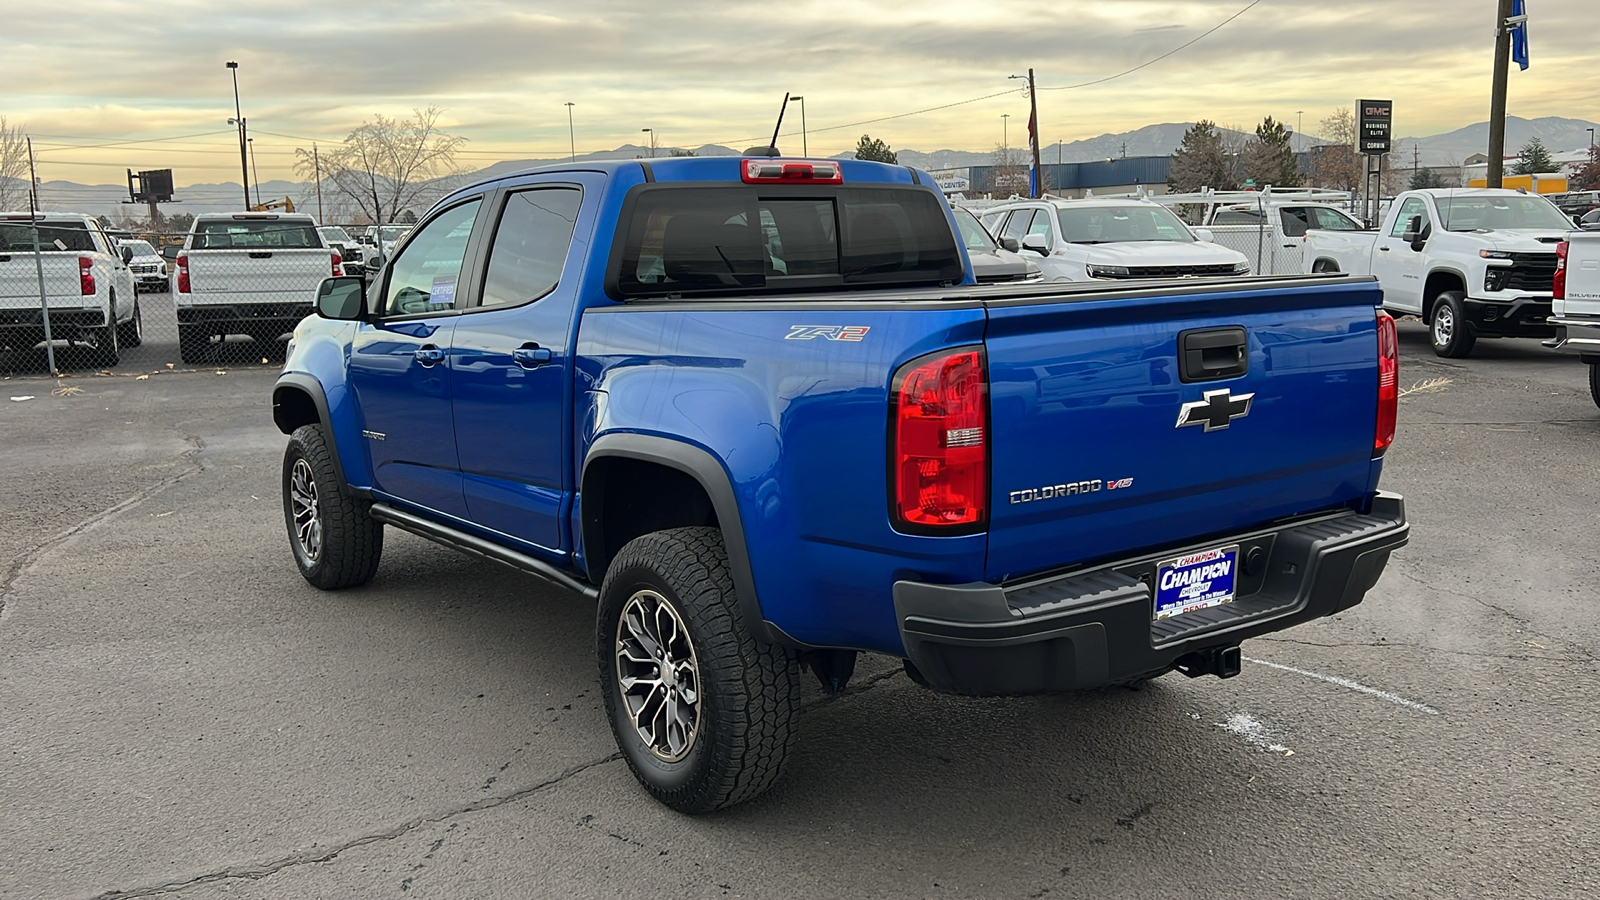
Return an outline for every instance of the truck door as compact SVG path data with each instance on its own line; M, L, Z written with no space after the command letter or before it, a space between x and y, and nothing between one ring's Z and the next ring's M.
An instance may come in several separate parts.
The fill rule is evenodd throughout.
M1420 218L1421 229L1428 229L1431 220L1426 203L1420 196L1412 196L1406 200L1388 229L1380 232L1375 241L1372 254L1371 271L1381 282L1385 308L1421 314L1426 270L1426 254L1413 250L1411 244L1401 238L1413 218Z
M494 200L482 281L457 321L454 342L454 423L467 507L473 523L551 552L570 551L573 543L563 523L572 492L570 423L572 401L569 341L587 239L573 240L584 196L582 180L590 180L598 194L599 176L565 174L554 180L507 189Z
M452 338L457 317L456 284L461 281L482 197L449 207L424 224L401 249L373 290L376 321L358 323L352 340L349 381L361 411L363 431L375 488L390 497L458 518L467 518L451 410Z

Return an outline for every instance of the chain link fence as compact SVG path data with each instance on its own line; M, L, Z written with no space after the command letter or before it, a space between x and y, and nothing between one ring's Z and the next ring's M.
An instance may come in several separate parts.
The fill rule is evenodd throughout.
M48 245L36 260L31 248L0 246L0 376L143 374L181 369L281 365L292 328L313 310L318 284L334 273L368 276L365 264L376 252L357 239L366 226L344 226L342 235L317 236L300 223L273 231L263 226L244 237L196 235L192 250L180 254L189 234L169 232L112 235L119 249L134 251L127 263ZM41 302L39 283L44 280L46 302Z

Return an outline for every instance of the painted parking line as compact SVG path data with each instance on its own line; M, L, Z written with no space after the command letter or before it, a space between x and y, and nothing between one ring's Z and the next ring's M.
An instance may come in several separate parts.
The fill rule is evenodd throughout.
M1346 688L1353 691L1382 699L1427 715L1439 715L1440 711L1430 706L1381 689L1374 688L1344 677L1324 674L1255 658L1243 657L1248 662L1296 674Z

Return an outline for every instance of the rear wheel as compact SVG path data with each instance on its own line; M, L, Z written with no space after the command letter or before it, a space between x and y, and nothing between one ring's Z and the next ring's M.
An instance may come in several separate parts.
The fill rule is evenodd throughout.
M1430 335L1434 351L1438 356L1446 358L1464 358L1469 355L1475 343L1476 337L1466 319L1464 308L1465 295L1458 291L1448 291L1439 295L1433 308Z
M196 364L202 362L210 344L211 333L198 323L192 324L179 323L178 328L180 360L186 364Z
M757 642L748 632L737 600L720 531L714 528L674 528L638 537L623 548L609 568L602 586L596 634L602 693L614 736L636 778L655 799L683 813L699 813L732 806L763 794L779 779L793 738L799 707L799 668L796 656L783 648Z
M382 552L382 524L371 517L369 503L348 494L341 484L320 424L304 425L294 431L285 452L282 486L285 522L292 551L303 578L320 589L333 590L366 584L375 574Z
M119 338L121 346L132 348L142 346L142 311L136 298L132 318L127 322L119 326Z
M1589 373L1589 387L1591 392L1591 396L1597 407L1600 407L1600 363L1592 363L1588 365Z
M117 300L114 292L110 299L106 324L94 333L95 349L94 364L103 367L116 366L120 361L120 336L121 328L117 322Z

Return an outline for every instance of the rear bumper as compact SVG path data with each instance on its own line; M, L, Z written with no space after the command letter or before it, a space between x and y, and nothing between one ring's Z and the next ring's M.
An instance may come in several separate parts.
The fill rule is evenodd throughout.
M1215 658L1218 650L1235 647L1243 640L1330 615L1358 604L1380 576L1392 551L1407 544L1409 532L1401 496L1379 492L1367 513L1343 513L1209 541L1203 546L1176 548L1065 575L1011 585L938 585L901 581L894 585L895 612L908 660L929 686L949 692L974 695L1008 695L1064 691L1098 687L1161 673L1188 661ZM1236 543L1240 545L1237 597L1231 603L1153 622L1151 589L1158 561L1187 552Z
M307 302L282 302L284 303L179 305L176 309L179 324L218 324L276 322L297 323L315 311L313 305Z
M1553 339L1546 342L1546 346L1565 352L1586 356L1600 356L1600 320L1586 318L1552 317L1550 321L1555 327L1556 332Z
M49 313L51 328L98 328L104 326L106 321L106 312L100 309L53 309ZM41 332L44 326L42 311L38 306L33 308L0 309L0 329L9 330L16 329Z
M1525 297L1509 301L1492 301L1468 298L1464 303L1464 312L1474 332L1482 337L1512 337L1549 338L1555 333L1555 326L1549 323L1552 312L1551 298Z

